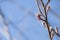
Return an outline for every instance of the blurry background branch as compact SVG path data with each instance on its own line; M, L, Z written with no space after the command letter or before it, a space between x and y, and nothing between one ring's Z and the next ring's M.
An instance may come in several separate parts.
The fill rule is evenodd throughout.
M6 28L7 28L8 33L10 37L11 38L7 40L13 40L13 38L10 31L9 25L10 23L13 27L15 29L19 31L19 35L20 33L26 40L30 40L28 38L24 33L24 32L21 31L19 27L18 29L18 26L13 22L9 19L8 20L6 23L5 16L0 8L0 16L1 16L3 20L3 24L4 23Z
M5 17L0 7L0 16L2 20L2 21L4 24L5 25L4 28L6 28L6 33L8 30L8 34L10 38L7 40L12 40L12 36L10 31L9 28L8 24L5 20Z

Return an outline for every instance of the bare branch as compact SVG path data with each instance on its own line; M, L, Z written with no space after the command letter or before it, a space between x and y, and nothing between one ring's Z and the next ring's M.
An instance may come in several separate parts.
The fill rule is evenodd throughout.
M36 0L36 4L41 15L45 18L45 17L42 12L39 6L38 0Z

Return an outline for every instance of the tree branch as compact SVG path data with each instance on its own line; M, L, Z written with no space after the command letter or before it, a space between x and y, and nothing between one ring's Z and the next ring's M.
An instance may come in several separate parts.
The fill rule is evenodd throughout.
M40 9L39 5L38 0L36 0L36 4L41 15L45 18L45 17Z

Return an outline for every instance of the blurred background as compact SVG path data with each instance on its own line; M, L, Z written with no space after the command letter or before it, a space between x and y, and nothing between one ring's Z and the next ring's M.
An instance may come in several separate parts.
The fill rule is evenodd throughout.
M46 28L44 28L43 24L42 26L42 21L38 21L35 16L36 13L37 15L38 11L38 10L35 0L0 0L0 40L49 40L48 32ZM48 12L48 21L53 28L55 28L55 26L58 26L59 32L60 35L60 0L51 0L49 4L51 7L49 11ZM54 40L60 40L60 38L59 37L55 35L53 39ZM48 2L46 1L48 0L43 0L44 3ZM38 0L38 1L39 1L40 0Z

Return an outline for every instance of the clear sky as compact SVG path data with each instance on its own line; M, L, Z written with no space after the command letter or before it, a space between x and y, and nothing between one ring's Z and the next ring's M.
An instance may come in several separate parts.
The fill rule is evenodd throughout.
M8 26L11 34L12 38L16 40L49 40L48 32L46 28L43 27L45 26L43 26L41 21L38 21L34 15L35 14L38 12L38 9L36 5L35 0L0 0L0 7L5 17L5 20L8 22L10 22ZM51 8L48 13L48 20L52 27L55 28L53 27L58 26L59 30L60 29L60 19L59 21L60 18L56 18L58 17L58 14L60 17L60 0L51 0L50 4L48 4L52 7ZM1 37L2 35L3 40L7 39L6 38L7 37L8 38L6 34L5 34L6 36L5 38L4 34L3 36L4 32L0 33ZM60 38L59 37L55 35L53 39L56 40L60 40ZM4 28L2 21L0 24L0 28L4 29L2 28ZM53 13L57 14L57 17L53 14ZM44 3L48 1L46 0L44 0ZM26 11L31 11L31 13L29 12ZM52 9L52 10L51 11L51 9ZM12 24L12 22L13 22L13 23ZM59 32L60 32L60 31L59 31Z

